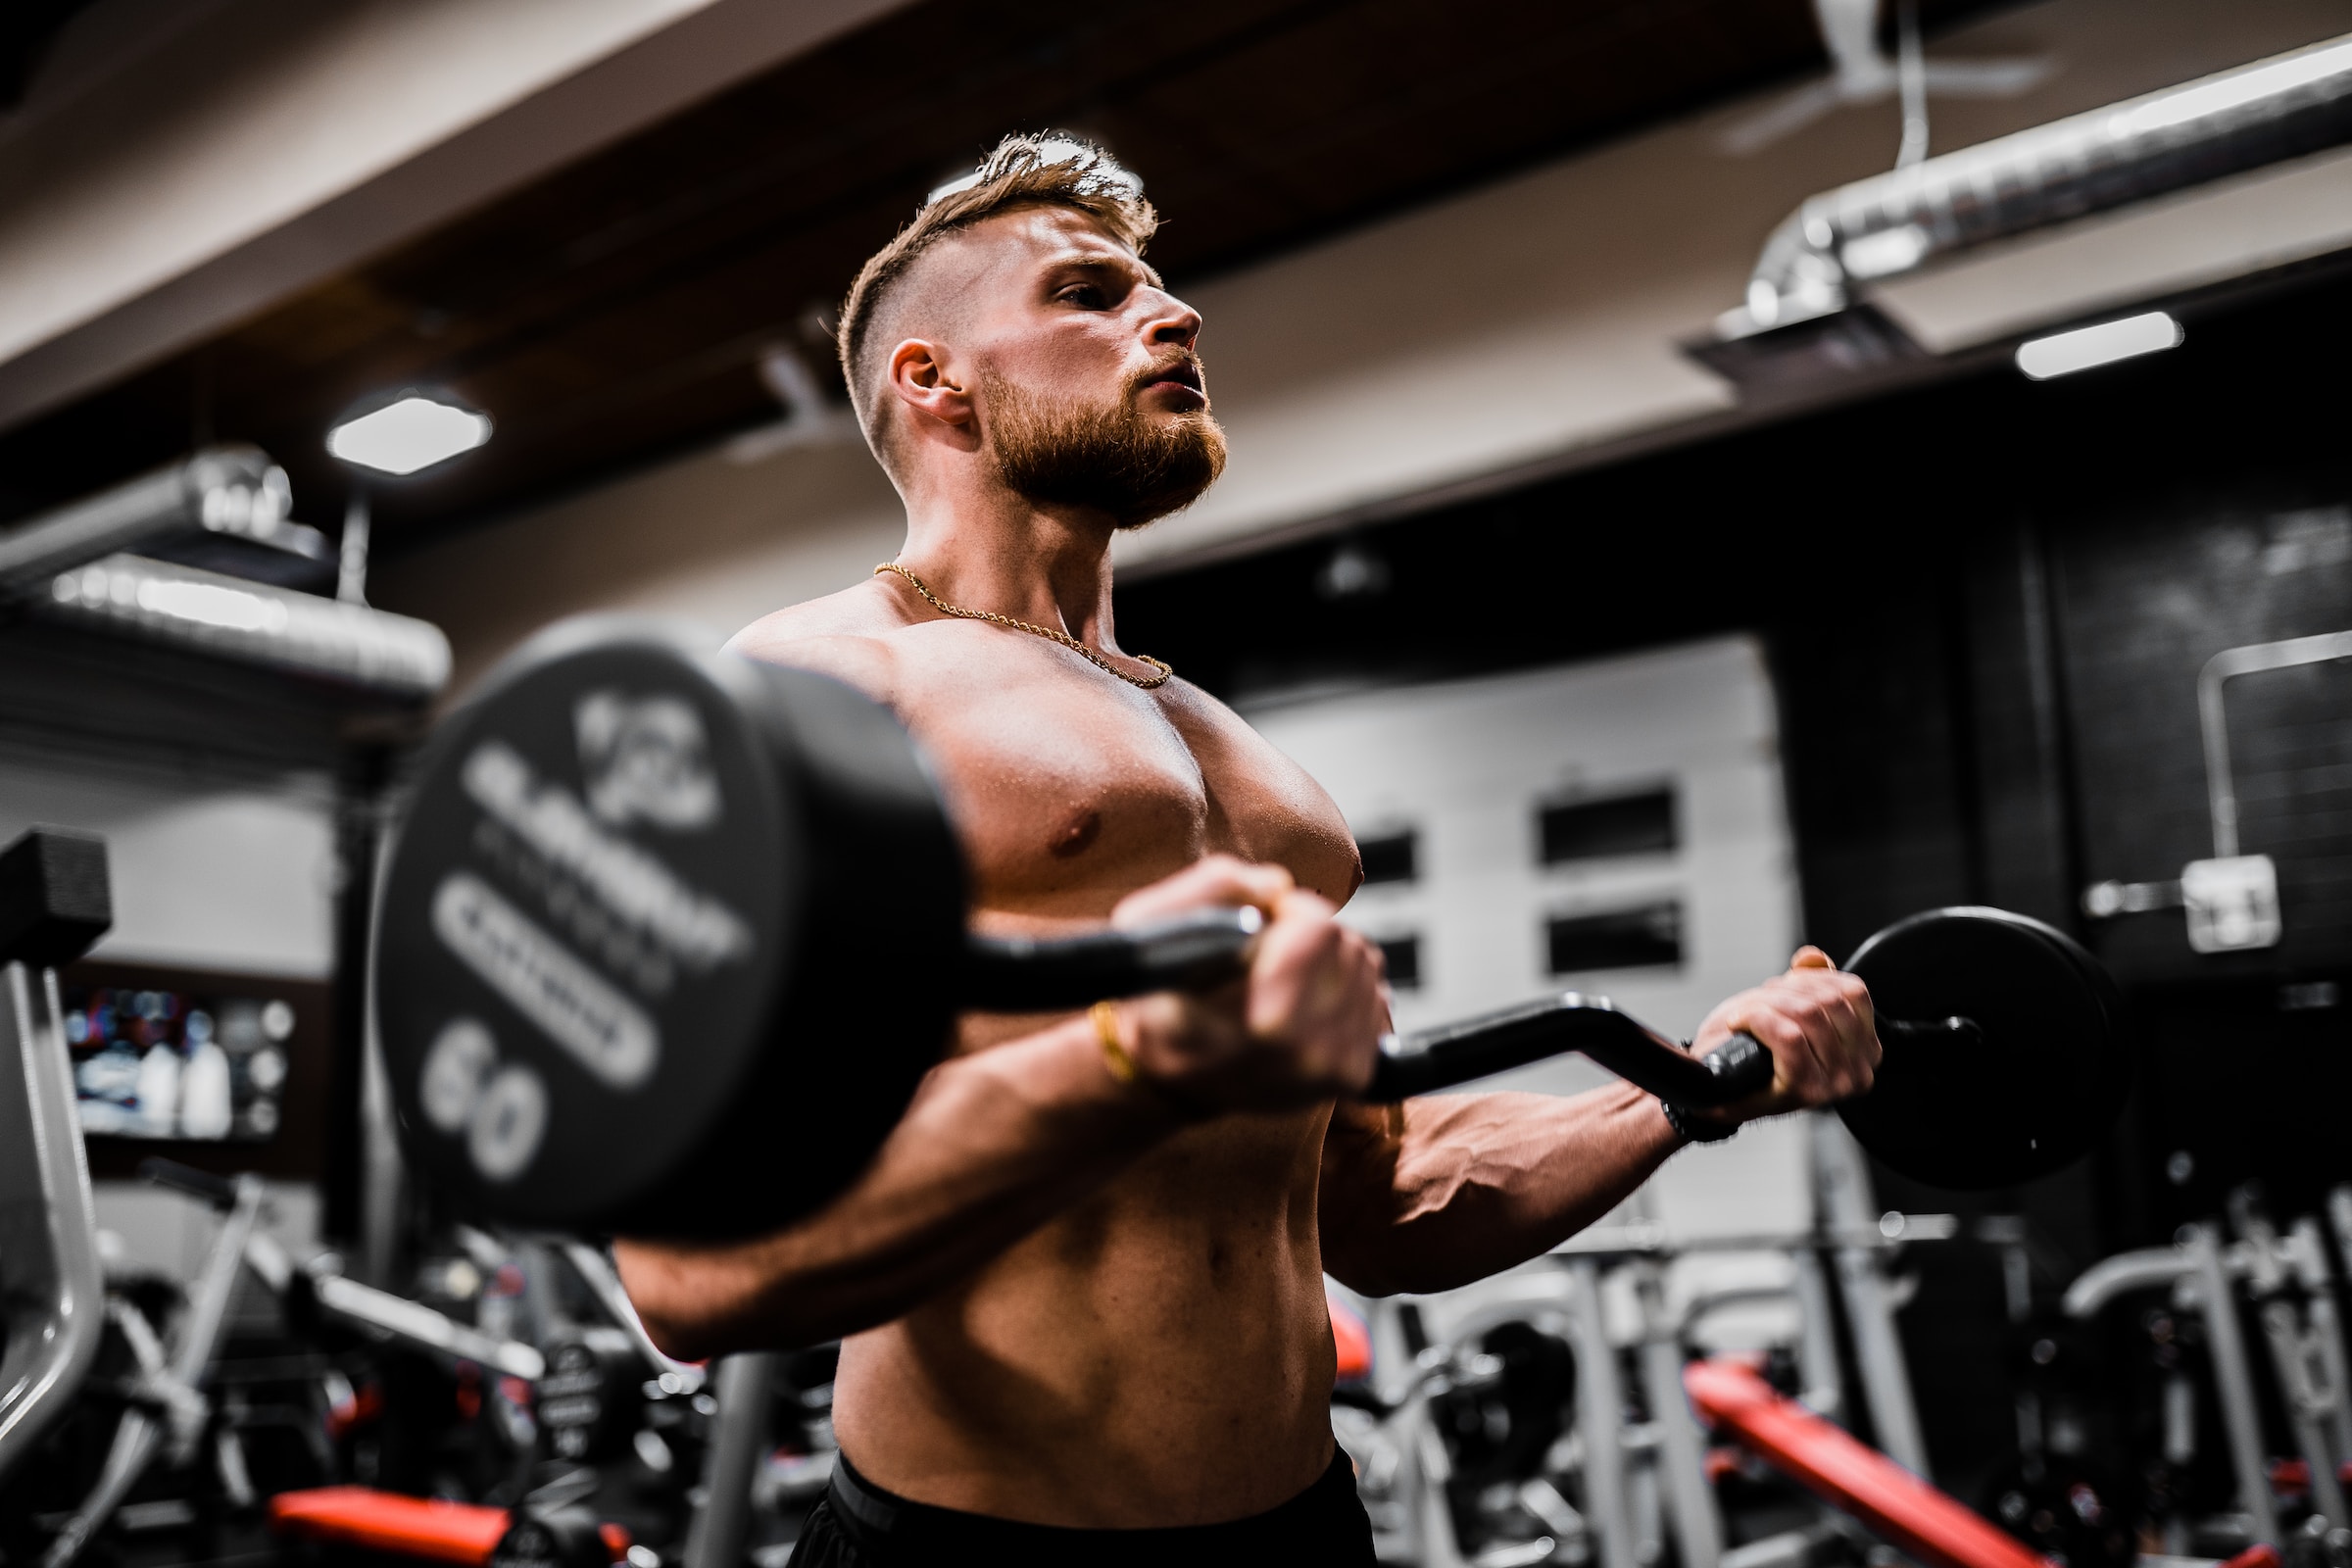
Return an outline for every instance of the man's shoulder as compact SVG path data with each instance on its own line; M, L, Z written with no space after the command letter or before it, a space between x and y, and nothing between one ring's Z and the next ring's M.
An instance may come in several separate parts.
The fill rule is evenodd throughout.
M862 582L849 589L774 611L741 629L727 644L732 651L765 662L813 669L835 676L888 701L895 662L890 645L890 635L906 626L887 598Z

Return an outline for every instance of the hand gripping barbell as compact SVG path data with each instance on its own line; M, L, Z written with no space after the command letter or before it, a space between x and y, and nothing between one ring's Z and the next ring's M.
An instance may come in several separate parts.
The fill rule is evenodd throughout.
M380 895L371 978L372 1004L405 1144L413 1160L463 1206L513 1223L626 1234L747 1236L787 1224L835 1196L870 1159L947 1046L956 1012L1071 1010L1105 997L1222 984L1241 973L1257 922L1252 910L1210 910L1149 928L1046 940L986 938L966 932L967 884L957 839L922 757L889 711L835 679L698 648L657 624L594 618L554 627L492 673L422 750ZM2087 1152L2117 1116L2131 1074L2112 985L2091 956L2046 925L1992 909L1941 909L1902 920L1867 941L1846 964L1871 987L1886 1054L1874 1092L1839 1108L1861 1142L1893 1169L1944 1187L2001 1187L2055 1169ZM1595 997L1565 994L1383 1045L1368 1099L1395 1101L1573 1050L1676 1104L1732 1104L1770 1083L1772 1061L1751 1040L1699 1058Z

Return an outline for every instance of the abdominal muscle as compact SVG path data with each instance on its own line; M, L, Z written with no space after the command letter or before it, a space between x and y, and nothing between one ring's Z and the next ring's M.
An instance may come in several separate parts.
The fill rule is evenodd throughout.
M1176 1134L1115 1179L971 1276L897 1321L845 1341L836 1387L836 1433L852 1464L880 1487L920 1502L1040 1524L1101 1528L1173 1527L1244 1518L1305 1491L1330 1463L1334 1353L1315 1228L1316 1176L1328 1108L1281 1115L1232 1116Z

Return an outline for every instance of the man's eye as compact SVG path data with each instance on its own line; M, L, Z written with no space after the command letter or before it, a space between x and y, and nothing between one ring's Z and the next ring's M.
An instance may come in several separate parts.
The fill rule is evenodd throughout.
M1098 285L1082 283L1067 286L1059 294L1064 301L1085 308L1101 308L1105 302L1105 295Z

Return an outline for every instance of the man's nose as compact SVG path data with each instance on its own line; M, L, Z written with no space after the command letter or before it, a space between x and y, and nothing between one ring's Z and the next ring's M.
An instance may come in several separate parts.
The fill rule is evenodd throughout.
M1153 344L1175 344L1190 350L1196 341L1201 328L1201 318L1198 312L1171 296L1161 295L1159 309L1154 312L1147 329L1147 341Z

